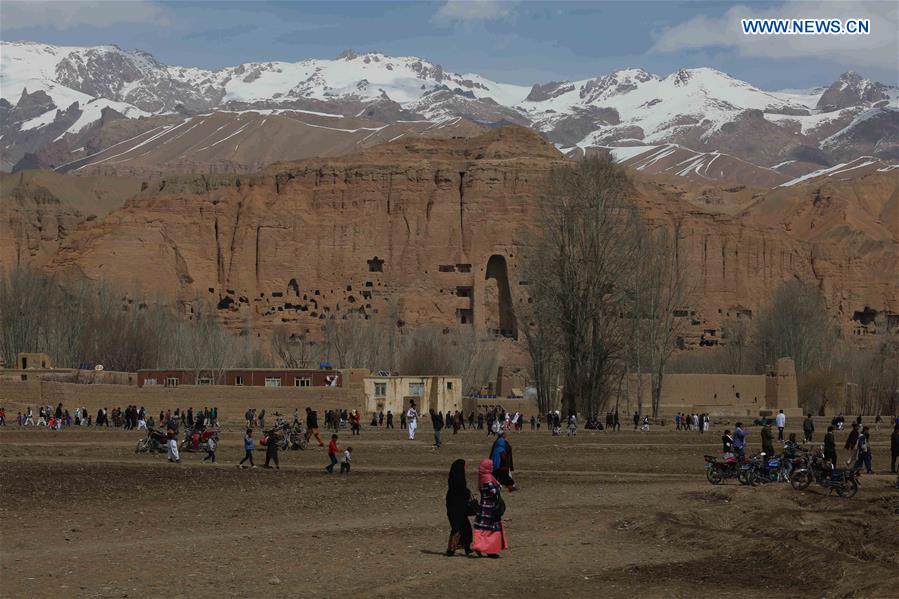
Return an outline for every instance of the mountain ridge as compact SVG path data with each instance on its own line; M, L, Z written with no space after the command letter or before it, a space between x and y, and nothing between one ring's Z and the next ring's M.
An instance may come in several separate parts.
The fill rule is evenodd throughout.
M57 46L35 42L0 42L3 56L0 70L3 170L39 167L56 168L128 139L116 133L134 127L108 127L113 120L146 121L155 124L198 117L208 112L289 110L326 114L337 120L367 118L372 129L418 120L441 124L458 118L482 127L513 123L533 128L564 152L579 148L677 144L696 152L723 152L764 169L789 161L795 177L869 154L884 161L899 159L899 90L846 71L830 85L808 90L766 91L713 68L680 69L663 77L634 67L587 79L520 85L500 83L473 73L454 73L433 62L413 56L394 57L378 52L344 51L336 59L254 62L214 70L164 64L142 50L125 50L113 45L89 47ZM158 151L152 164L124 164L123 168L177 169L183 161ZM215 156L243 171L264 166L235 156ZM314 155L312 148L282 158L300 159ZM356 127L335 123L333 136ZM326 148L345 147L341 141L327 140ZM238 132L234 146L244 142Z

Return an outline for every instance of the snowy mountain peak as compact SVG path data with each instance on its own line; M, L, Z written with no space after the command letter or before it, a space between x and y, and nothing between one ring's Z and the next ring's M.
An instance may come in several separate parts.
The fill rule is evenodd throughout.
M787 162L793 155L778 155L778 148L806 148L797 154L822 163L821 152L836 155L846 144L882 154L898 151L892 136L897 112L877 112L877 119L861 118L860 113L890 104L899 92L848 71L826 89L767 92L713 68L684 68L662 77L634 67L576 81L564 80L526 86L500 83L474 73L454 73L433 62L414 56L390 56L381 52L346 50L333 59L253 62L217 69L165 65L147 52L113 46L69 47L30 42L0 42L0 87L4 168L44 146L101 126L119 116L131 119L156 115L162 120L219 111L298 110L334 118L366 118L383 123L422 120L442 122L463 119L485 124L516 123L536 129L561 147L620 146L676 144L701 152L723 151L763 165ZM358 130L358 122L332 130Z
M879 83L873 82L853 71L848 71L839 76L822 95L817 105L817 109L827 112L858 105L872 106L890 99L889 88Z

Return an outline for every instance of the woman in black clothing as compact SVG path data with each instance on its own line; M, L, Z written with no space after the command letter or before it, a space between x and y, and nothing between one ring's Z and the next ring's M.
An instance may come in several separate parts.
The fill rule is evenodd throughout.
M448 490L446 496L447 515L451 528L446 555L451 557L456 549L463 548L467 556L471 553L471 546L473 535L469 518L471 514L472 496L467 486L465 474L465 460L457 459L451 466L448 478Z

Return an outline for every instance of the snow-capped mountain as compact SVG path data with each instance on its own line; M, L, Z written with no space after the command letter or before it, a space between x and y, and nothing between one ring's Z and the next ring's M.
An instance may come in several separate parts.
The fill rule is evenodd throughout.
M713 155L719 152L764 168L789 162L792 177L868 154L884 159L899 159L899 90L847 72L830 86L807 90L764 91L712 68L684 69L663 77L638 69L626 69L590 79L521 86L499 83L475 74L456 74L424 59L347 51L332 60L251 63L215 70L165 65L143 51L125 51L115 46L65 47L29 42L2 42L0 49L0 127L3 170L27 166L54 166L86 157L158 127L174 127L203 114L294 110L296 115L329 115L328 125L304 121L301 126L339 132L372 130L393 123L420 121L443 123L460 119L483 125L514 123L532 127L567 153L598 147L658 146L672 143L688 150ZM220 128L234 135L236 153L246 129L237 122ZM162 164L178 164L198 146L166 160ZM432 128L403 127L404 134L428 134ZM216 160L241 162L242 156L223 154ZM346 150L343 142L324 145Z

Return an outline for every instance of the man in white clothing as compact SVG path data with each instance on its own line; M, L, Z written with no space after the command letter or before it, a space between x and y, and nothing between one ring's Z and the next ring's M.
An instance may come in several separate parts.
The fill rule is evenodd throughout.
M784 441L785 416L783 410L780 410L775 419L776 425L779 431L778 438L780 441Z
M417 413L414 400L410 401L410 407L406 414L407 424L409 436L409 440L414 440L415 434L417 427Z
M180 463L180 456L177 439L172 433L168 440L168 461L175 463Z
M23 426L34 426L35 424L33 418L33 412L30 406L29 406L27 410Z

